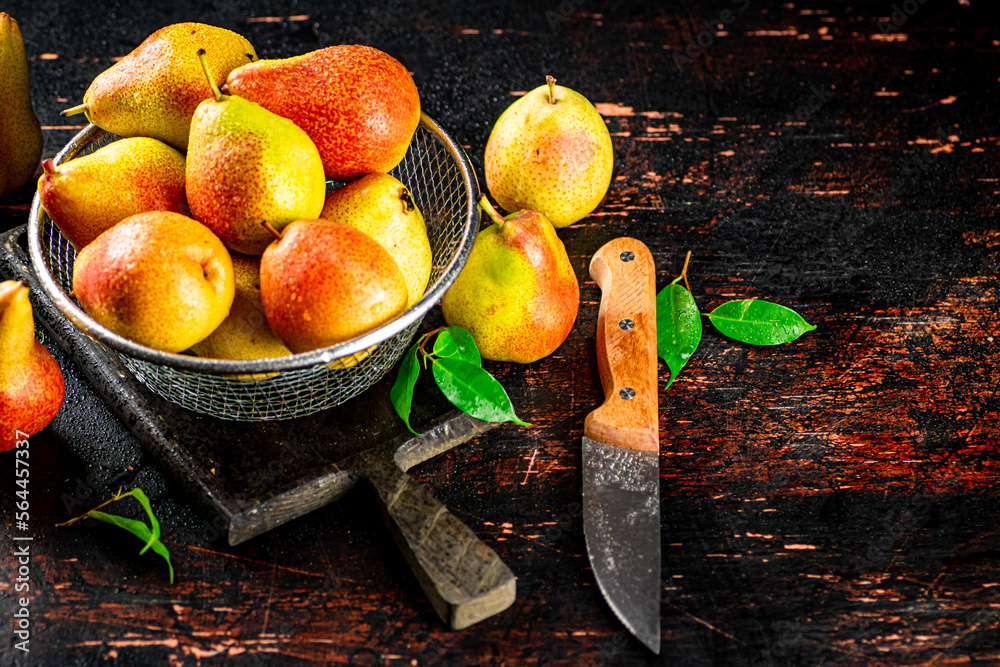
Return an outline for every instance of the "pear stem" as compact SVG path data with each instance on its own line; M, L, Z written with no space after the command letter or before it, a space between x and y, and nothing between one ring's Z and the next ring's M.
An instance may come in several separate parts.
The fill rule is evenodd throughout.
M438 333L446 327L441 326L431 331L426 334L420 339L418 348L421 353L426 358L431 354L426 351L424 346L434 335Z
M493 206L489 201L486 195L484 193L479 202L480 208L484 211L493 222L501 226L504 224L505 220Z
M282 238L281 232L278 231L270 222L265 220L261 223L263 227L269 231L275 238L275 239L280 241Z
M114 497L93 508L84 514L73 518L65 522L55 524L56 527L68 527L81 520L89 517L91 512L97 511L106 506L119 500L123 497L121 494L121 486Z
M59 114L64 117L86 112L88 109L88 104L84 103L64 110Z
M546 75L546 81L549 89L548 96L548 100L550 104L556 104L555 91L555 87L556 79L550 75Z
M208 66L206 53L204 49L198 49L197 55L213 93L214 98L216 102L222 102L223 96L219 88L214 81Z
M687 271L692 253L693 252L689 250L686 256L682 271L682 274L686 289L687 289L690 294L692 292L688 283L687 275Z
M56 173L56 169L52 160L53 159L46 159L42 164L43 172L51 176Z
M409 192L405 186L403 186L400 191L399 198L403 202L404 206L406 212L411 212L415 209L415 205Z

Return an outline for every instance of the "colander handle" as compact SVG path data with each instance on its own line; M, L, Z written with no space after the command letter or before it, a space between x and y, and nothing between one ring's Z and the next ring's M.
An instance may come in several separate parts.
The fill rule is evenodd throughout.
M440 617L453 629L462 629L503 611L513 603L516 593L515 576L498 555L423 487L404 472L393 461L380 457L368 457L362 470L356 470L369 480L378 495L387 524L409 565Z

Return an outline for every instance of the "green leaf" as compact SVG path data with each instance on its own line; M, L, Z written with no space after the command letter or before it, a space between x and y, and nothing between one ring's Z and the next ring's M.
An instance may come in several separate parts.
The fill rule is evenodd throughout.
M390 391L390 399L397 413L404 422L408 430L415 435L421 435L411 427L409 422L414 390L419 374L419 365L417 360L418 348L423 340L423 336L411 346L404 355L401 362L396 380Z
M150 548L167 562L171 584L174 579L174 573L170 559L168 550L159 539L160 533L160 526L152 510L148 497L141 489L136 488L131 491L123 494L119 492L110 500L97 507L102 507L131 495L142 505L150 520L150 527L140 521L103 512L96 508L56 526L67 526L86 518L90 518L117 526L129 532L145 542L140 552L140 556Z
M666 388L670 386L680 371L697 349L701 340L702 328L699 310L693 297L687 288L675 281L659 292L656 302L657 310L657 351L670 370L671 376Z
M169 551L161 541L158 540L152 543L152 548L153 552L162 557L167 564L169 572L169 581L172 585L174 578L174 571L171 564Z
M442 329L438 334L434 346L434 354L440 358L445 357L455 357L473 364L481 365L481 357L471 333L461 327L453 326Z
M150 537L146 544L140 552L141 555L154 544L153 543L159 540L160 534L160 526L152 510L149 499L143 491L139 488L135 488L126 495L133 495L145 510L150 520Z
M140 551L141 556L149 547L164 559L168 566L170 584L174 579L174 573L167 548L159 540L147 526L140 521L106 513L96 510L92 510L85 515L90 518L111 524L120 527L147 543Z
M511 421L524 426L530 426L516 416L509 398L501 384L491 375L480 366L454 357L446 357L433 360L432 372L438 386L451 403L468 414L484 421L501 422Z
M91 510L85 515L86 517L114 525L126 530L142 540L147 541L152 535L150 528L144 523L138 520L110 514L97 510Z
M746 299L727 302L719 306L708 315L714 326L723 334L738 341L756 345L776 345L793 341L804 333L815 329L816 325L810 325L795 311L775 303L756 299Z

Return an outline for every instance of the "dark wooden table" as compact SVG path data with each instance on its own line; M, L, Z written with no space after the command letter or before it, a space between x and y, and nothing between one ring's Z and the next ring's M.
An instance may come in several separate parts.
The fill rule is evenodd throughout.
M286 56L341 42L365 42L394 54L414 72L425 110L465 145L482 183L482 151L493 122L516 95L553 75L597 104L613 136L617 167L609 195L595 214L560 233L580 279L582 303L575 329L555 355L528 366L487 363L531 427L501 426L413 470L416 478L498 552L519 578L514 607L465 631L449 631L438 619L384 528L366 489L234 548L224 544L59 351L69 388L62 414L31 445L30 654L15 650L9 634L17 604L13 458L0 460L2 548L0 663L23 665L146 665L903 664L1000 663L1000 409L998 167L996 105L1000 88L1000 31L986 2L840 4L740 0L670 5L549 0L502 8L485 3L284 3L280 10L249 0L188 1L142 11L128 4L39 1L6 6L21 23L31 61L34 104L45 130L45 157L51 157L78 129L57 111L78 102L91 79L157 28L180 20L197 20L240 30L265 58ZM660 392L662 507L662 657L653 657L626 634L595 586L586 555L580 512L579 444L584 416L602 400L592 341L600 292L586 274L590 255L608 239L634 235L652 248L660 288L676 277L689 250L691 288L703 312L732 298L763 297L794 308L819 327L792 344L764 349L731 342L707 326L701 348L672 387ZM171 586L156 556L137 557L137 542L100 524L53 528L121 487L141 486L152 497L178 577ZM31 189L0 200L3 229L25 222Z

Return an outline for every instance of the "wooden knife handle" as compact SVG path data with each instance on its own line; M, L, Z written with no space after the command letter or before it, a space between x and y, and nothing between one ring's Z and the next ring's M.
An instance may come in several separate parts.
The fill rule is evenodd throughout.
M597 357L599 373L605 394L605 403L586 417L583 434L592 439L607 444L641 450L658 451L658 386L655 269L651 253L643 243L633 238L623 237L608 242L594 254L590 266L590 274L602 291L597 328Z
M453 629L462 629L505 610L513 603L516 593L516 580L512 572L493 550L483 542L424 488L389 459L368 459L363 473L372 484L381 502L387 524L410 567L440 617Z

